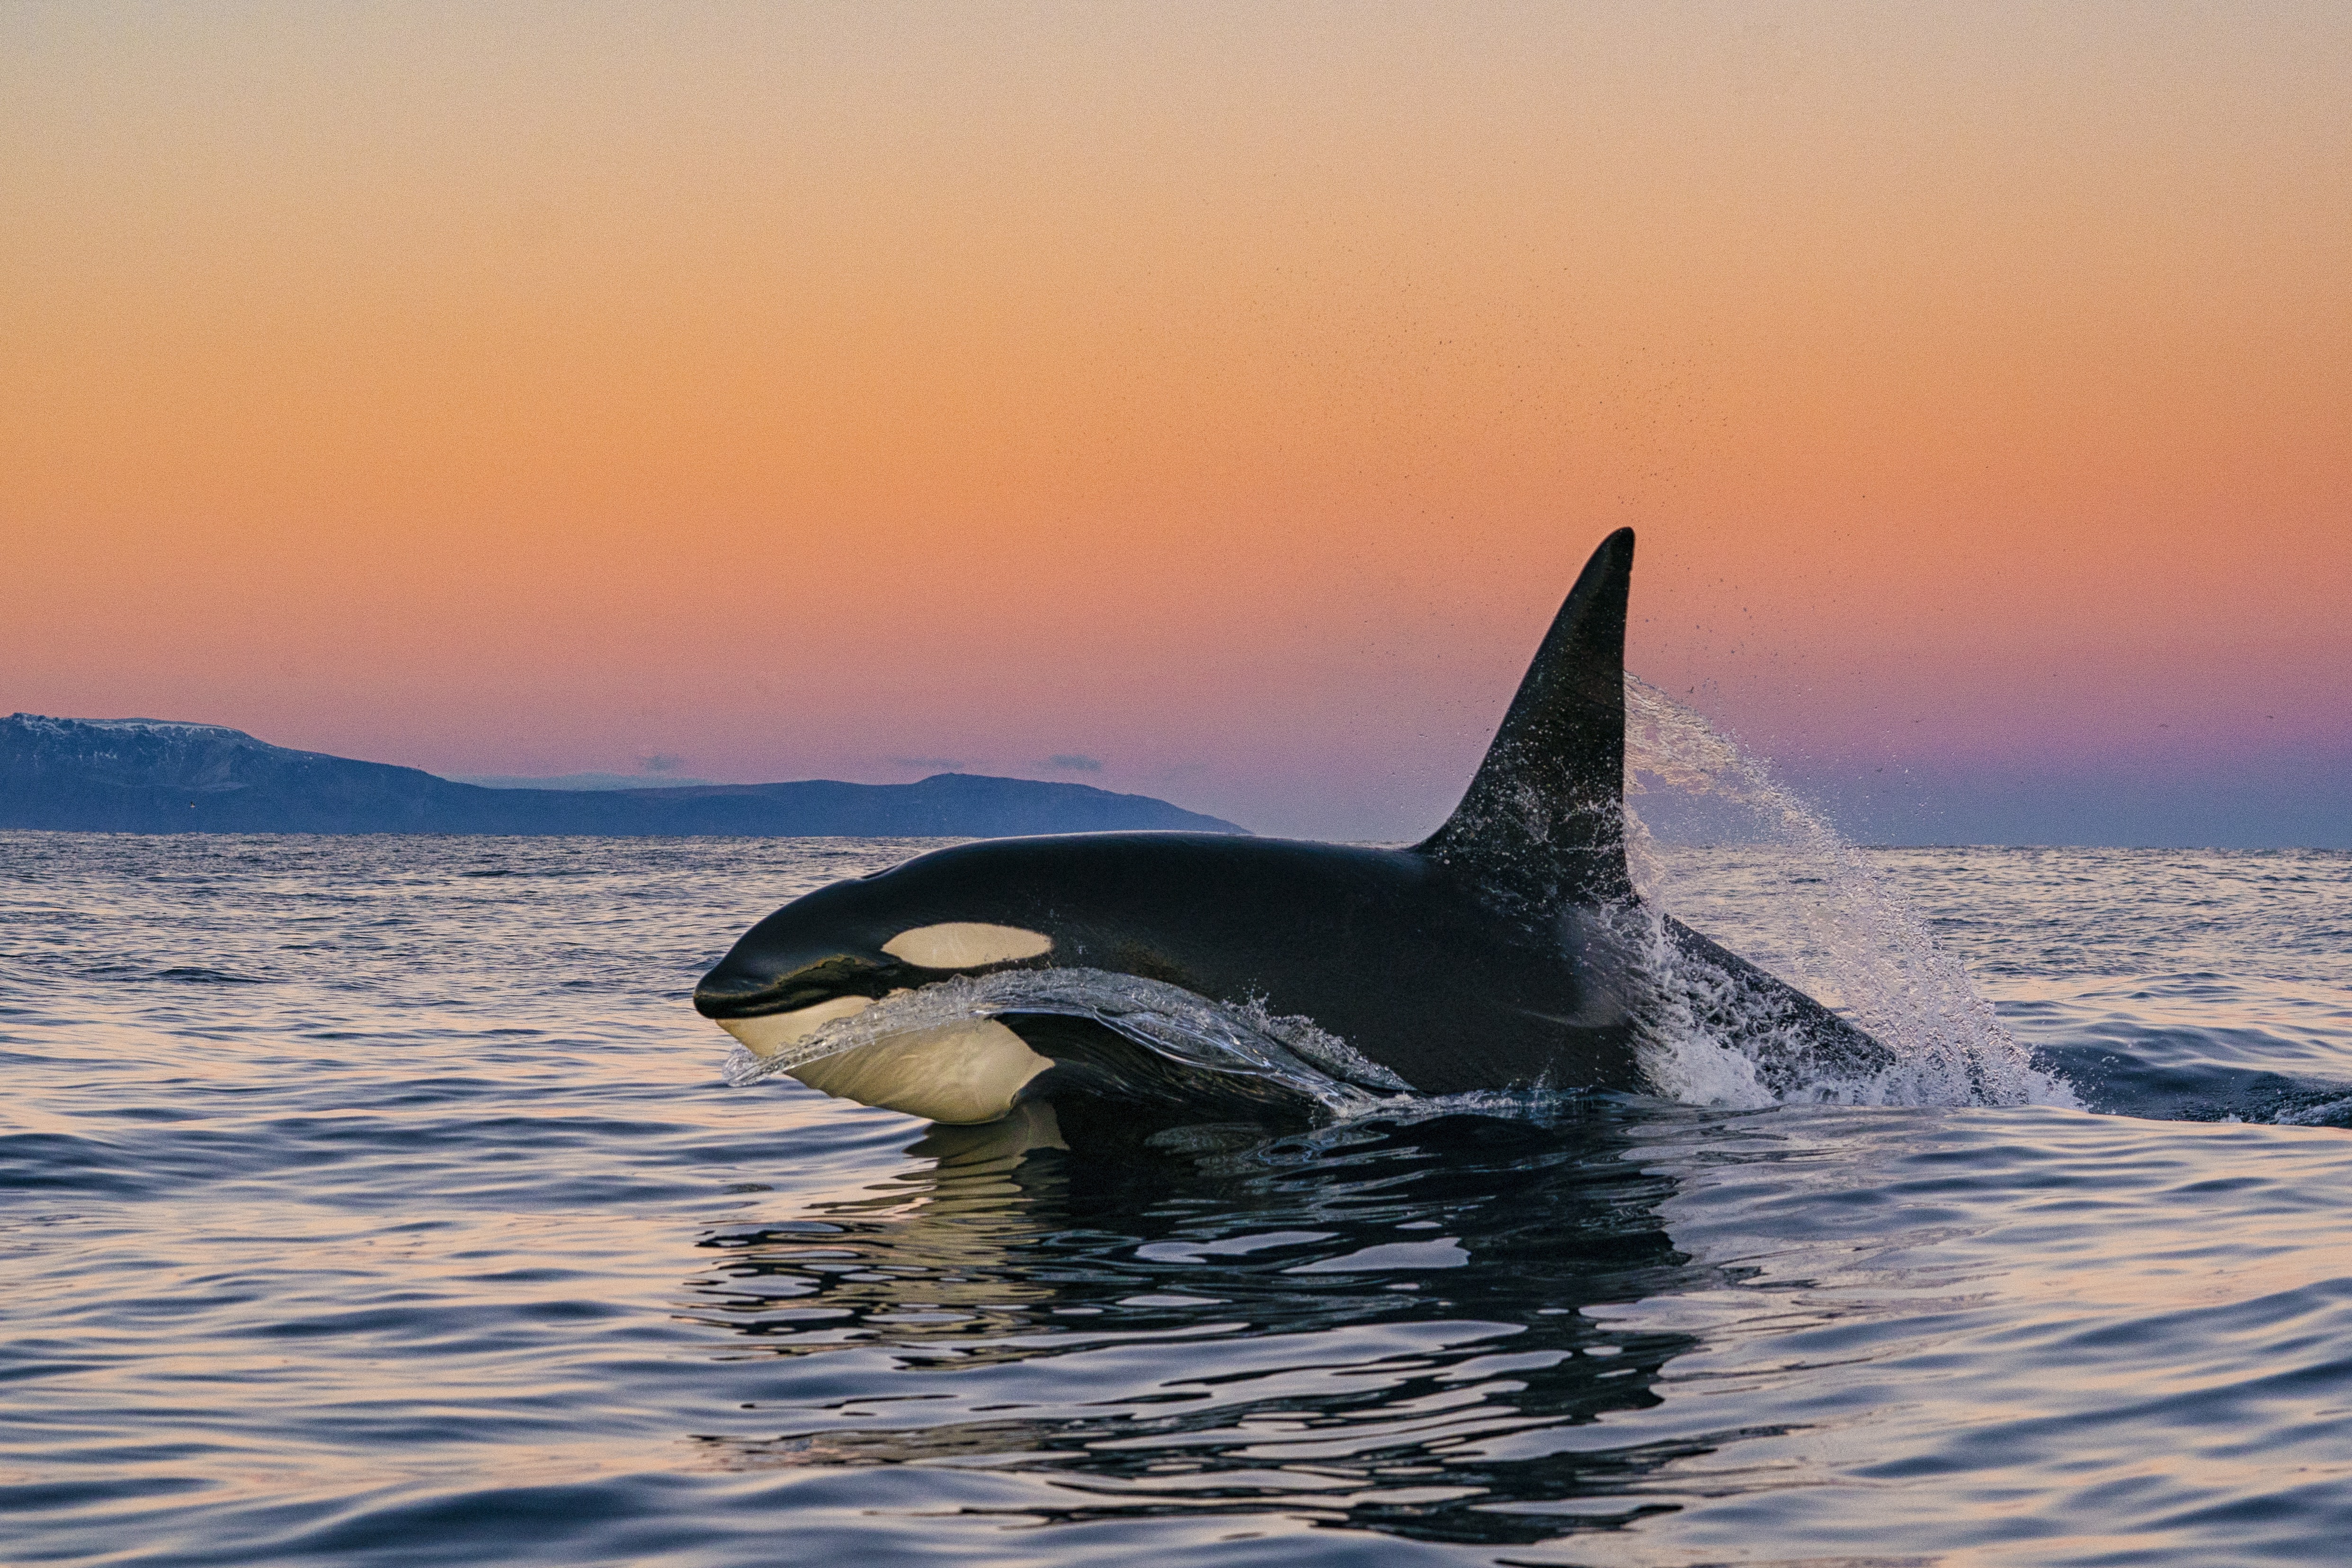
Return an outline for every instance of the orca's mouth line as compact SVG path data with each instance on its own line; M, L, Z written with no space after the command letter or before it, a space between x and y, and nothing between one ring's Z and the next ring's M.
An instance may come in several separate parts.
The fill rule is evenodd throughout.
M1055 946L1051 936L1023 928L972 921L933 922L906 929L872 949L846 951L790 968L782 974L730 985L731 961L706 976L693 994L696 1010L743 1037L730 1021L766 1017L804 1017L853 997L874 1001L955 975L992 971L1013 965L1035 966ZM781 1025L761 1035L798 1038L806 1030ZM815 1016L817 1024L848 1015L836 1011Z
M910 965L873 962L845 956L798 970L783 978L739 990L721 989L706 983L696 989L692 1003L698 1013L735 1033L734 1023L767 1017L793 1017L844 1000L859 999L871 1003L895 992L919 986L937 975L922 975Z

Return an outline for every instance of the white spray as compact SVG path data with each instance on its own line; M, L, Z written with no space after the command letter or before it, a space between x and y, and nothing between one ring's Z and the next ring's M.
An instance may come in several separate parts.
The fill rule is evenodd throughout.
M1927 1105L2076 1103L2066 1086L2032 1066L2028 1053L2003 1030L1962 969L1873 870L1864 857L1702 715L1630 675L1626 679L1627 850L1632 875L1648 902L1669 912L1695 882L1659 853L1633 805L1650 782L1744 809L1760 833L1756 872L1748 879L1748 898L1768 912L1777 952L1746 954L1867 1030L1894 1053L1895 1064L1863 1082L1825 1078L1773 1094L1758 1080L1755 1059L1769 1039L1728 1040L1699 1026L1706 993L1720 978L1677 954L1657 930L1652 949L1664 990L1665 1016L1644 1049L1644 1067L1662 1092L1690 1102L1750 1106L1791 1101Z

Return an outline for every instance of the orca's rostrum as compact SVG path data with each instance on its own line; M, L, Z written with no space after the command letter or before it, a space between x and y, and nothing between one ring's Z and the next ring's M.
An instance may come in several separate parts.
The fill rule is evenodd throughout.
M1061 1106L1312 1108L1313 1085L1434 1094L1524 1086L1642 1091L1643 1047L1675 1025L1748 1038L1769 1084L1775 1054L1865 1073L1886 1063L1885 1050L1826 1008L1640 901L1625 858L1623 648L1633 535L1621 529L1595 551L1542 643L1479 770L1449 820L1423 844L1396 850L1160 831L1005 839L960 845L798 898L752 928L698 984L694 1003L760 1059L829 1093L947 1122L986 1122L1034 1100Z

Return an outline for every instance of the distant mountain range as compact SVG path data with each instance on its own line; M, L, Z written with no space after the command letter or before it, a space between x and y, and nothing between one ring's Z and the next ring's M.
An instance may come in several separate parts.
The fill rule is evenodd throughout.
M18 713L0 721L0 828L116 832L393 833L498 835L984 837L1160 828L1241 834L1242 827L1148 797L1075 784L945 773L908 784L877 785L831 781L587 789L480 787L404 767L277 747L226 727L149 720L89 721Z
M554 775L461 774L443 775L456 782L493 789L591 790L596 791L712 786L719 781L665 774L625 774L599 772L588 772Z

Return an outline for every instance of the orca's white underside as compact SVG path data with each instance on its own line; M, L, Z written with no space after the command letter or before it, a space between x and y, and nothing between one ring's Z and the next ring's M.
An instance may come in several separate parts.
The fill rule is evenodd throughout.
M992 1121L1011 1112L1023 1088L1052 1064L1032 1049L1013 1030L993 1018L970 1018L900 1033L785 1068L787 1074L824 1093L943 1123L966 1124ZM854 1016L873 1004L866 998L843 997L790 1013L722 1022L722 1026L756 1055L772 1058L834 1019Z

